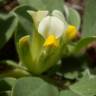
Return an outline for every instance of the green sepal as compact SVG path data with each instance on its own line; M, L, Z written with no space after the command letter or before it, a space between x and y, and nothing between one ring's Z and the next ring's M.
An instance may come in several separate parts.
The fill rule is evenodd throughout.
M30 37L31 36L27 35L23 37L19 40L19 45L18 43L19 49L19 53L20 59L22 64L28 68L30 70L32 70L32 67L35 67L31 65L33 65L32 62L32 57L30 47Z
M51 68L52 66L56 65L58 61L59 61L61 57L61 53L62 53L59 47L57 48L47 48L47 51L44 51L47 53L43 53L41 57L40 55L39 63L40 61L40 70L41 72L40 73L44 72ZM45 56L44 57L44 55L45 55Z
M38 73L39 67L39 62L38 61L39 55L41 51L42 46L43 42L42 44L43 40L38 33L34 32L32 35L32 37L28 35L24 36L19 40L19 45L18 43L19 49L19 53L20 59L22 64L28 68L28 71L32 72L34 74L40 74Z

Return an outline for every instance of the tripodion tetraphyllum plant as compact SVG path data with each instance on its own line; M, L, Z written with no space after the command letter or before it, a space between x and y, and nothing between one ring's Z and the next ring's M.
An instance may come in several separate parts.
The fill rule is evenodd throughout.
M96 39L95 33L96 27L96 20L95 22L96 12L96 0L85 0L84 21L82 18L83 16L78 13L82 13L83 7L76 4L81 0L66 0L52 0L7 0L0 0L0 49L4 47L8 50L12 51L12 54L16 54L11 49L11 47L8 42L8 49L4 44L13 36L15 43L17 52L16 57L12 55L13 56L16 60L18 55L18 63L11 60L1 60L2 55L0 54L0 96L96 96L96 64L93 64L89 58L91 57L93 61L95 56L92 49L89 55L86 51L87 47L90 48ZM1 50L0 53L4 52L4 54L9 56L7 52ZM71 1L71 4L68 4L69 1ZM7 14L4 10L8 11ZM10 10L13 8L12 12ZM78 37L79 34L79 39Z
M65 50L67 45L76 37L78 30L74 25L72 25L68 24L63 15L62 12L61 12L57 10L53 10L52 13L50 13L47 11L33 11L29 10L27 11L32 18L33 20L34 30L32 35L28 35L23 37L19 40L19 45L18 43L19 49L19 51L22 64L24 64L30 71L31 72L35 74L39 74L46 71L47 70L59 61L64 55L64 50Z

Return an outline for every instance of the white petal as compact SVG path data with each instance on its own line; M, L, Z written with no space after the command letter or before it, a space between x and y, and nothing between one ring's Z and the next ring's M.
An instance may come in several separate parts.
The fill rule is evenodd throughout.
M48 15L48 11L44 10L46 11L32 11L28 10L27 12L31 15L36 27L38 28L38 26L41 20Z
M52 15L62 20L62 21L66 21L65 20L63 13L58 10L54 10L53 12L52 10Z
M61 20L54 16L49 16L45 17L40 23L39 26L38 31L42 36L46 38L46 34L49 35L55 35L57 38L61 36L63 33L65 29L65 25L64 24Z
M57 17L51 16L51 17L50 27L49 34L53 34L54 36L54 33L57 38L61 36L63 33L65 29L65 26L63 22L59 19Z
M52 17L48 16L44 18L40 23L38 28L38 32L45 38L46 38L45 34L49 31L50 19Z
M65 22L63 23L67 26L68 25L62 12L58 10L54 10L52 13L52 15L58 18L63 22Z

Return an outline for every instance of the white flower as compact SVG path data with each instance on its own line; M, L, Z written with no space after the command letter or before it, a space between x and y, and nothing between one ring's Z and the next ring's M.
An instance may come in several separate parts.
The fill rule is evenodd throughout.
M36 11L38 12L32 11L28 11L28 12L32 17L35 27L39 34L45 39L44 46L52 46L50 45L54 46L58 46L58 41L61 36L64 36L69 40L73 39L76 35L77 34L77 30L75 26L71 25L68 24L65 20L63 13L57 10L54 10L51 14L51 16L49 16L48 11Z

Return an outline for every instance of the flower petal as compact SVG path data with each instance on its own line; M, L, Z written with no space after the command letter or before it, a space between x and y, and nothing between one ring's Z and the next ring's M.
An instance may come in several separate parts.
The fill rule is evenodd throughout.
M56 36L57 38L61 36L66 28L65 27L64 23L59 19L56 17L52 16L51 18L50 27L49 34L51 35L52 34Z
M62 12L58 10L54 10L52 13L52 16L54 16L58 18L63 22L65 22L63 23L67 25L67 23L64 16Z
M33 20L35 24L35 27L38 28L38 26L41 20L48 15L48 11L36 11L38 12L34 11L29 11L31 10L27 11L32 17Z
M52 35L48 36L49 37L45 40L44 44L44 47L53 46L57 47L58 45L58 41L54 35Z
M71 25L70 24L65 32L65 36L70 40L74 39L76 37L77 33L77 28L75 26Z
M44 18L40 23L38 28L38 32L45 38L49 36L50 35L55 35L57 39L59 37L63 34L63 33L65 29L65 25L64 24L61 20L54 16L48 16Z

